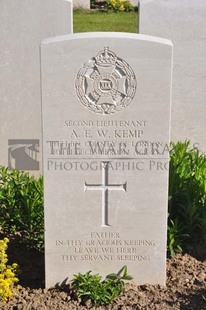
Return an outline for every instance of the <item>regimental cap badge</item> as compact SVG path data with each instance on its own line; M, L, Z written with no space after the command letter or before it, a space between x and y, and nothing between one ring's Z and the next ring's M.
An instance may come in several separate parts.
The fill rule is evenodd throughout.
M77 96L82 104L91 111L95 113L103 114L103 115L115 113L123 109L128 106L134 97L136 90L136 78L132 69L125 61L118 57L106 47L101 51L97 55L86 62L79 71L76 78L75 84Z

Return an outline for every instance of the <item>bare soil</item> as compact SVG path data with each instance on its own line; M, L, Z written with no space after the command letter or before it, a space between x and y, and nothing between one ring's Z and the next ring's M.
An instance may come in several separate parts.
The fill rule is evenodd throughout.
M167 282L166 286L150 285L137 286L131 283L126 284L124 293L111 305L94 308L89 300L86 305L80 305L78 301L74 298L73 294L68 285L60 289L54 288L48 290L44 288L44 254L34 250L29 250L15 239L10 241L8 253L11 262L17 262L20 266L22 272L19 276L20 282L20 288L15 292L13 297L7 302L0 302L0 309L11 309L16 310L21 309L28 310L39 309L37 310L53 309L66 310L83 309L92 309L101 310L106 309L121 310L139 310L146 309L151 310L155 309L164 310L170 309L193 310L202 310L206 309L206 256L204 252L198 254L198 259L188 254L181 255L179 254L167 261Z

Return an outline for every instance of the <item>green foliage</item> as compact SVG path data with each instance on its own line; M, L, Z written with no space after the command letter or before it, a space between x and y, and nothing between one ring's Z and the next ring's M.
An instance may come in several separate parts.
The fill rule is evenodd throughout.
M107 6L107 8L116 12L120 12L124 11L127 12L134 11L134 8L129 0L106 0Z
M168 232L168 250L170 255L174 255L175 252L180 252L187 249L188 245L199 243L205 244L206 240L206 156L202 154L196 149L189 149L190 145L189 140L183 143L179 142L175 144L171 144L172 148L170 152L170 164L169 187L169 209Z
M103 281L102 278L99 274L92 275L90 271L85 274L80 274L74 275L74 278L72 282L72 287L76 292L77 296L83 305L87 300L91 300L94 305L97 306L102 305L106 305L113 302L123 291L124 287L124 280L131 280L133 277L127 274L127 266L124 266L117 274L113 273L106 276L106 277Z
M168 233L167 243L168 251L169 255L172 257L177 253L181 253L183 250L181 246L183 242L189 235L185 233L184 232L184 226L181 222L180 224L178 217L173 220L170 219L170 220L168 224L168 229L167 227Z
M9 169L5 167L0 167L0 225L6 234L14 233L21 235L21 240L30 246L41 249L43 245L44 224L43 217L44 217L43 210L43 178L41 177L37 180L27 173Z

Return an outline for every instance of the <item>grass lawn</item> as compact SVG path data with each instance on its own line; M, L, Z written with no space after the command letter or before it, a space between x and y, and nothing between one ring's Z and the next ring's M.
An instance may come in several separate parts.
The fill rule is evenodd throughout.
M91 11L75 10L74 13L74 33L81 32L93 32L98 31L105 32L103 31L119 32L123 32L138 33L138 16L137 12L117 12L119 13L111 12Z

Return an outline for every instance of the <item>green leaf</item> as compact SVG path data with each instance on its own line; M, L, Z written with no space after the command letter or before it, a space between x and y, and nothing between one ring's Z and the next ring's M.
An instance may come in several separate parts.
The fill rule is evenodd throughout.
M108 275L107 274L106 279L117 280L118 278L117 274L113 273L112 273Z
M124 272L125 268L128 268L124 265L119 271L117 274L119 276L121 276L122 272Z
M121 278L124 280L132 280L134 278L130 275L127 275Z
M127 266L125 264L124 269L123 276L124 278L127 274Z

